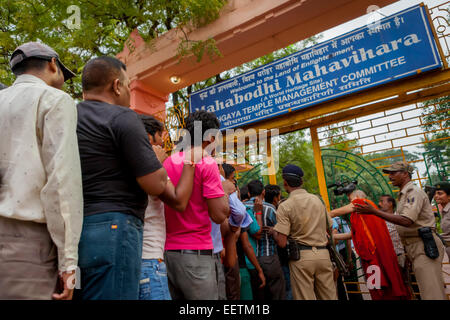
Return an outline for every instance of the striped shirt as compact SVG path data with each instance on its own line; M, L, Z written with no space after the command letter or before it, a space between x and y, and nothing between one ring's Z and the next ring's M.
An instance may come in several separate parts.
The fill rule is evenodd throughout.
M260 239L256 243L256 257L268 256L272 256L277 254L277 247L275 241L272 236L270 236L267 232L263 232ZM273 227L277 224L276 217L276 209L273 205L266 202L263 202L262 220L263 226ZM253 210L254 198L245 203L247 210Z
M395 225L387 221L386 220L386 225L390 235L393 245L395 251L397 255L403 254L405 251L399 235Z

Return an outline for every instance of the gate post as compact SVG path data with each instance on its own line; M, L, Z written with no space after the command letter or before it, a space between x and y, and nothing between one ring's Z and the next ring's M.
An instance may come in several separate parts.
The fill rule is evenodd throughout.
M321 153L319 141L317 133L317 127L310 127L310 131L312 142L314 158L320 193L328 211L330 211L330 206L327 189L326 182Z
M268 169L269 183L272 184L276 185L277 184L276 177L276 173L274 159L272 152L271 141L272 137L271 134L268 138L267 145L267 155L268 161L267 165Z

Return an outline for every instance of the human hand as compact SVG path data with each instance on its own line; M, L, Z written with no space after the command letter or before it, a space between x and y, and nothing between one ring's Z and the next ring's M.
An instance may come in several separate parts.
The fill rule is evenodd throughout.
M152 146L154 153L155 151L156 156L161 163L162 163L168 158L168 154L166 152L162 147L158 145L153 145L155 146Z
M56 292L51 296L55 300L72 300L73 296L73 291L75 287L75 283L76 279L75 274L75 270L67 272L64 272L58 276L58 284ZM59 294L58 291L63 291Z
M261 268L258 272L258 276L261 282L260 286L259 287L260 289L264 287L265 287L266 283L266 280L262 269Z
M272 236L274 231L273 228L274 227L267 226L263 226L262 229L263 232L267 232L268 234Z
M253 209L255 213L260 212L262 212L263 208L263 201L261 197L262 196L256 196L254 200L254 204Z
M230 223L230 231L233 233L237 233L235 232L240 231L240 227L238 226L232 226Z
M376 209L372 206L366 203L365 205L364 205L358 203L354 204L357 213L362 214L376 214Z
M229 180L225 180L221 182L225 193L229 195L235 192L236 190L236 186Z

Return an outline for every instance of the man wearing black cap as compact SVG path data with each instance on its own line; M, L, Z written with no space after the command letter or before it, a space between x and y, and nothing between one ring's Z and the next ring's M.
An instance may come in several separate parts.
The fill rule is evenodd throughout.
M279 205L277 212L277 223L271 232L280 247L285 247L288 239L296 243L301 257L297 260L290 260L289 264L293 296L294 300L336 300L337 296L335 284L333 278L333 270L329 253L326 247L328 242L327 233L327 221L332 226L331 220L322 201L316 196L301 188L303 173L302 169L294 165L290 164L283 168L283 181L285 190L289 193L289 198Z
M436 228L435 219L430 202L426 193L411 182L412 174L414 170L412 166L405 162L396 162L384 169L383 172L389 174L389 178L393 185L401 189L398 195L397 214L393 214L381 211L369 205L364 205L356 204L356 212L363 214L373 214L396 225L398 233L405 248L407 257L411 261L422 300L447 300L445 293L445 288L442 273L442 262L444 254L444 246L436 234Z
M440 206L440 210L442 215L441 226L443 232L441 235L445 242L446 246L446 251L450 260L450 182L446 181L442 181L435 184L436 191L434 197L434 199L439 206Z
M2 248L0 258L0 299L72 299L74 273L78 263L78 246L82 223L82 195L80 163L76 133L77 113L74 101L69 95L60 90L64 82L75 75L61 63L58 55L51 47L35 42L29 42L20 46L13 52L10 62L12 72L18 77L12 86L0 91L0 130L3 134L0 143L0 248ZM58 270L63 287L57 288Z

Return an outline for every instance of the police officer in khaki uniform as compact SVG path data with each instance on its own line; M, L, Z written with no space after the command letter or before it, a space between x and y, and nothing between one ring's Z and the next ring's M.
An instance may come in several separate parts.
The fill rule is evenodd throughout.
M404 162L397 162L382 171L389 174L389 178L393 185L399 187L397 214L392 214L378 210L368 205L356 205L358 213L367 214L374 214L385 220L397 225L397 229L406 252L407 256L412 263L414 271L420 292L421 298L425 300L446 300L445 290L442 272L442 262L444 254L444 247L442 241L436 236L435 218L427 194L411 182L413 167Z
M434 186L435 188L434 201L442 207L441 212L442 217L441 222L441 228L443 232L441 235L446 245L446 251L450 260L450 182L446 181L436 183Z
M333 269L329 253L326 247L328 242L326 219L329 219L329 226L333 224L322 201L316 196L301 188L303 172L300 168L294 165L287 165L283 170L284 189L289 193L288 199L280 204L277 211L277 223L272 229L268 230L273 236L279 247L286 247L288 236L290 244L296 242L300 255L300 260L290 260L289 265L293 298L297 300L336 300L337 296L335 284L333 278Z

